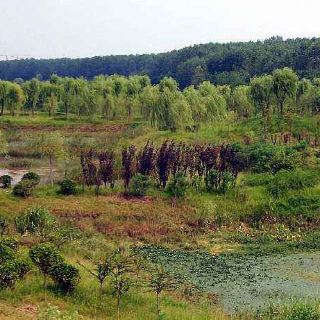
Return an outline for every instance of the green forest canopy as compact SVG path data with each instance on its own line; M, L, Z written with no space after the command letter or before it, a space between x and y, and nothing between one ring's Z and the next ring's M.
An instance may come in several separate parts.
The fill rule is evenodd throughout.
M0 62L0 79L7 80L13 80L17 78L28 80L39 74L43 80L49 79L52 74L63 76L78 77L82 76L89 79L101 74L106 75L118 74L123 76L138 75L148 75L153 83L158 83L164 76L172 77L177 80L180 88L184 88L192 84L197 85L203 81L208 80L216 84L227 84L232 85L247 84L253 76L270 73L274 70L285 67L289 67L296 71L299 77L312 79L320 76L320 38L301 38L284 40L280 37L274 37L264 41L247 42L213 43L197 45L179 50L158 54L130 55L109 56L77 59L70 59L66 58L41 60L31 59Z

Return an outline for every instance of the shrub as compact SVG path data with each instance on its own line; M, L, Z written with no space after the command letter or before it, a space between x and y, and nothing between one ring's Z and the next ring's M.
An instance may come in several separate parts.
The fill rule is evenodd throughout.
M0 216L0 236L3 236L6 231L8 227L8 225L6 219L4 217Z
M59 183L60 188L59 193L63 195L73 195L77 193L77 186L75 182L69 179L65 179Z
M54 266L64 261L53 245L49 244L40 244L32 247L29 252L29 256L32 261L39 269L44 275L49 275Z
M4 238L0 240L0 245L2 245L6 246L15 251L18 249L18 241L16 239L12 238Z
M38 207L28 209L24 214L17 217L15 221L16 228L19 233L23 234L27 232L34 233L38 233L44 235L47 231L51 231L54 227L56 223L55 217L51 215L47 209Z
M31 172L29 172L23 175L22 180L28 180L33 181L35 185L38 185L40 182L40 177L37 173Z
M280 197L286 193L290 190L299 190L307 187L311 187L315 185L318 178L313 174L309 172L305 172L300 170L297 170L293 172L287 171L281 171L277 173L267 186L267 190L272 196L276 197Z
M235 185L236 180L235 176L231 173L227 171L223 172L220 172L214 169L213 169L208 172L208 173L205 178L205 180L206 190L209 192L226 193L227 191L232 189Z
M12 192L14 196L25 198L26 198L32 195L33 192L35 187L35 182L31 180L28 180L24 179L26 180L22 180L17 184L15 185Z
M14 286L17 280L21 279L25 278L24 277L30 269L30 265L26 262L24 261L14 260L10 260L0 265L0 288L5 288L10 287L10 288Z
M129 189L129 194L133 196L142 197L146 195L147 190L150 185L149 177L145 175L141 174L137 173L139 174L134 175L130 182Z
M262 173L258 174L253 174L246 176L245 180L245 184L248 186L254 187L257 186L264 186L270 183L270 182L273 178L273 175L270 173Z
M50 270L50 275L57 285L59 290L60 290L64 293L68 293L72 292L75 288L80 279L80 277L78 269L73 266L68 264L64 262L57 264Z
M11 185L13 178L9 175L4 175L0 177L0 183L2 186L2 188L6 189L11 187Z
M301 160L301 155L296 149L280 145L276 145L263 143L254 145L249 148L249 161L253 172L259 173L266 172L270 172L275 173L281 170L293 170L300 164Z
M176 198L181 198L185 196L188 186L189 185L187 179L183 173L179 172L180 173L175 174L169 184L168 183L167 191L170 195Z
M15 250L14 250L6 245L4 244L0 244L0 265L1 265L5 262L13 259L15 255Z
M21 260L16 258L17 241L10 239L6 239L1 241L0 246L0 288L13 287L16 281L23 278L30 269L30 266L28 262Z

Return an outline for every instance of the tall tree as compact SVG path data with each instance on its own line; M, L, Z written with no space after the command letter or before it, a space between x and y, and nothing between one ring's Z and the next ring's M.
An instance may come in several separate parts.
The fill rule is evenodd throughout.
M277 99L279 110L280 115L283 115L285 111L285 105L291 100L292 103L295 103L296 93L297 95L298 82L298 78L296 74L292 69L288 68L278 69L273 72L273 90L275 95Z

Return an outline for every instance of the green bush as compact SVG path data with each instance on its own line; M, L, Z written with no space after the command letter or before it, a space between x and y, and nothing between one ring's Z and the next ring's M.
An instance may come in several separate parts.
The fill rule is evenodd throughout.
M23 279L26 274L30 271L30 266L27 262L18 260L8 260L0 265L0 288L14 287L15 284L17 280L22 279Z
M33 181L35 185L38 185L40 182L40 177L37 173L31 172L29 172L23 175L22 180L28 180Z
M214 169L211 169L205 177L205 183L206 189L207 191L212 193L213 192L221 193L223 194L232 189L235 185L236 179L232 173L226 171L224 172L220 172Z
M17 255L17 241L10 239L3 239L0 244L0 287L1 289L9 287L13 287L17 280L25 278L24 277L30 269L30 266L28 262L20 259L16 257Z
M65 195L73 195L77 193L77 186L75 182L69 179L65 179L59 183L59 188L60 186L59 192L60 194Z
M64 262L57 264L50 270L50 275L57 285L59 290L60 290L64 293L69 293L73 291L78 283L80 279L80 277L78 269L73 266L68 264Z
M62 258L53 245L44 243L45 244L42 244L36 245L31 248L29 252L29 256L32 261L39 269L45 275L50 275L52 270L54 266L63 262Z
M176 173L178 174L174 175L172 179L169 183L167 187L167 192L173 197L177 198L181 198L185 196L187 189L189 185L187 179L183 173Z
M129 189L129 195L135 196L137 197L141 197L145 196L148 189L150 185L150 181L148 176L141 174L137 173L139 174L134 175L130 182Z
M297 151L297 149L290 147L279 145L267 144L263 143L252 145L249 149L249 160L252 171L257 173L268 172L275 173L281 170L293 170L301 164L301 153Z
M12 238L4 238L0 240L0 245L2 245L6 246L15 251L17 251L18 247L18 241L16 239Z
M13 259L15 255L15 250L14 250L6 245L4 244L0 244L0 265L1 265L5 262Z
M8 224L5 218L1 216L0 217L0 236L3 236L6 231L8 227Z
M277 310L274 310L274 308L272 308L264 314L263 319L282 320L320 320L320 313L319 306L315 304L308 304L302 303L298 301L298 302L294 304L289 306L285 306Z
M317 177L312 173L300 170L294 171L280 171L276 174L274 176L267 186L267 191L274 197L280 197L286 193L290 190L300 190L307 187L311 187L315 185L317 181Z
M258 174L251 174L245 177L245 184L248 186L254 187L257 186L263 186L268 185L273 178L273 175L270 173L262 173Z
M54 228L56 224L56 220L54 216L50 214L48 210L44 208L38 207L34 207L36 208L31 208L26 210L26 212L19 216L15 220L16 229L20 234L24 234L27 232L34 233L38 233L43 235L47 232L51 232Z
M15 185L12 192L14 196L25 198L31 196L35 188L35 182L32 180L22 180L17 184Z
M13 178L9 175L4 175L0 177L0 183L2 186L2 188L6 189L11 187L11 185Z

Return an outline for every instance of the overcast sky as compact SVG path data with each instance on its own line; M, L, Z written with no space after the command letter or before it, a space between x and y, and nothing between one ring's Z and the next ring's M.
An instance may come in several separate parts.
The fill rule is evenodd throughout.
M0 0L0 54L25 56L46 57L82 57L99 55L162 52L200 43L264 39L278 34L286 38L320 36L320 0L314 0Z

